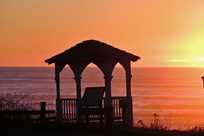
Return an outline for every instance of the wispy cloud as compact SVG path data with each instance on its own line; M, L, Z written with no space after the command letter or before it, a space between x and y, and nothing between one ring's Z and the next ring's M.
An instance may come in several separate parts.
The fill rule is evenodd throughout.
M176 62L174 63L181 62L189 62L189 60L185 59L171 59L167 61L170 62Z
M173 63L187 63L191 64L200 63L204 64L204 56L196 56L198 57L188 58L184 58L186 59L181 58L173 59L169 59L168 62Z

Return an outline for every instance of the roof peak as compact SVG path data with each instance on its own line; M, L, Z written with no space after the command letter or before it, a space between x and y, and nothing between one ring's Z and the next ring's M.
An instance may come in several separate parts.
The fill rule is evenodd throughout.
M54 63L58 62L63 63L69 63L75 61L75 62L82 61L107 61L114 60L119 61L126 60L135 61L141 58L123 50L121 50L110 45L104 42L102 42L98 40L92 39L89 40L85 40L68 49L63 52L59 54L54 56L46 61L48 63Z
M85 40L81 42L80 42L77 44L75 45L93 45L91 44L96 45L107 45L112 46L104 42L98 40L92 39L88 39L90 40Z

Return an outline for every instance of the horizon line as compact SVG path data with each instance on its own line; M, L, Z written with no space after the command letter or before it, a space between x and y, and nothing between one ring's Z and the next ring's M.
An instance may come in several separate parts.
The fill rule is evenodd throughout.
M204 66L132 66L132 68L198 68L199 69L204 68ZM53 64L52 66L0 66L0 68L54 68ZM97 67L95 66L87 66L91 68ZM116 66L116 68L119 68L123 66L121 66Z

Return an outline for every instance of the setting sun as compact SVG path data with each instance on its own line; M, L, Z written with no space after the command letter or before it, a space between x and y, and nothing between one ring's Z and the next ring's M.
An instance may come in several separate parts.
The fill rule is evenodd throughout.
M175 53L175 55L174 57L172 53L172 59L169 60L169 63L173 63L177 65L178 66L184 66L199 67L203 67L204 61L204 29L200 29L204 27L202 27L195 32L191 32L190 34L188 34L182 38L171 44L174 44L175 47L178 48L178 52ZM185 45L185 49L184 47Z

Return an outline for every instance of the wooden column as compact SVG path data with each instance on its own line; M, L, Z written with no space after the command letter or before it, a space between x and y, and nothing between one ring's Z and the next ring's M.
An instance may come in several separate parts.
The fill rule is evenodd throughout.
M62 107L60 97L60 72L56 70L55 72L55 76L56 88L56 106L57 120L61 120L62 118Z
M111 87L112 75L110 74L106 75L105 74L104 80L105 78L105 124L107 128L111 128L112 126L113 119L112 112L113 112L112 109L112 100L111 95L112 97L111 92Z
M126 95L127 97L131 97L131 78L132 78L132 75L131 75L131 69L129 65L126 70ZM130 64L129 64L130 65Z
M81 121L80 117L81 105L80 107L81 103L81 74L82 72L85 68L90 62L77 62L73 63L69 63L69 65L73 72L75 76L74 79L76 83L76 91L77 101L76 103L77 107L76 111L77 109L76 113L77 111L76 115L77 113L77 122L80 123Z
M57 71L55 75L56 89L56 99L59 100L60 98L60 73L58 72Z
M60 73L65 66L65 64L56 64L55 62L55 75L56 89L56 106L57 120L61 120L62 118L62 105L60 95Z
M126 72L126 93L127 97L126 95L127 99L126 97L127 101L126 99L127 106L125 112L126 112L125 114L126 116L125 123L127 126L128 127L132 127L133 125L133 111L132 102L131 87L131 77L132 79L131 70L131 64L130 62L126 64L126 70L125 68Z
M81 77L82 76L78 75L74 78L76 83L76 87L77 93L76 92L77 95L77 99L81 99Z
M80 107L81 103L81 78L80 74L75 75L75 79L74 77L76 83L76 87L77 93L76 92L77 98L77 104L76 102L77 106L77 112L76 110L77 114L77 122L80 123L80 113L81 109L80 111L81 107L80 109L81 105Z

